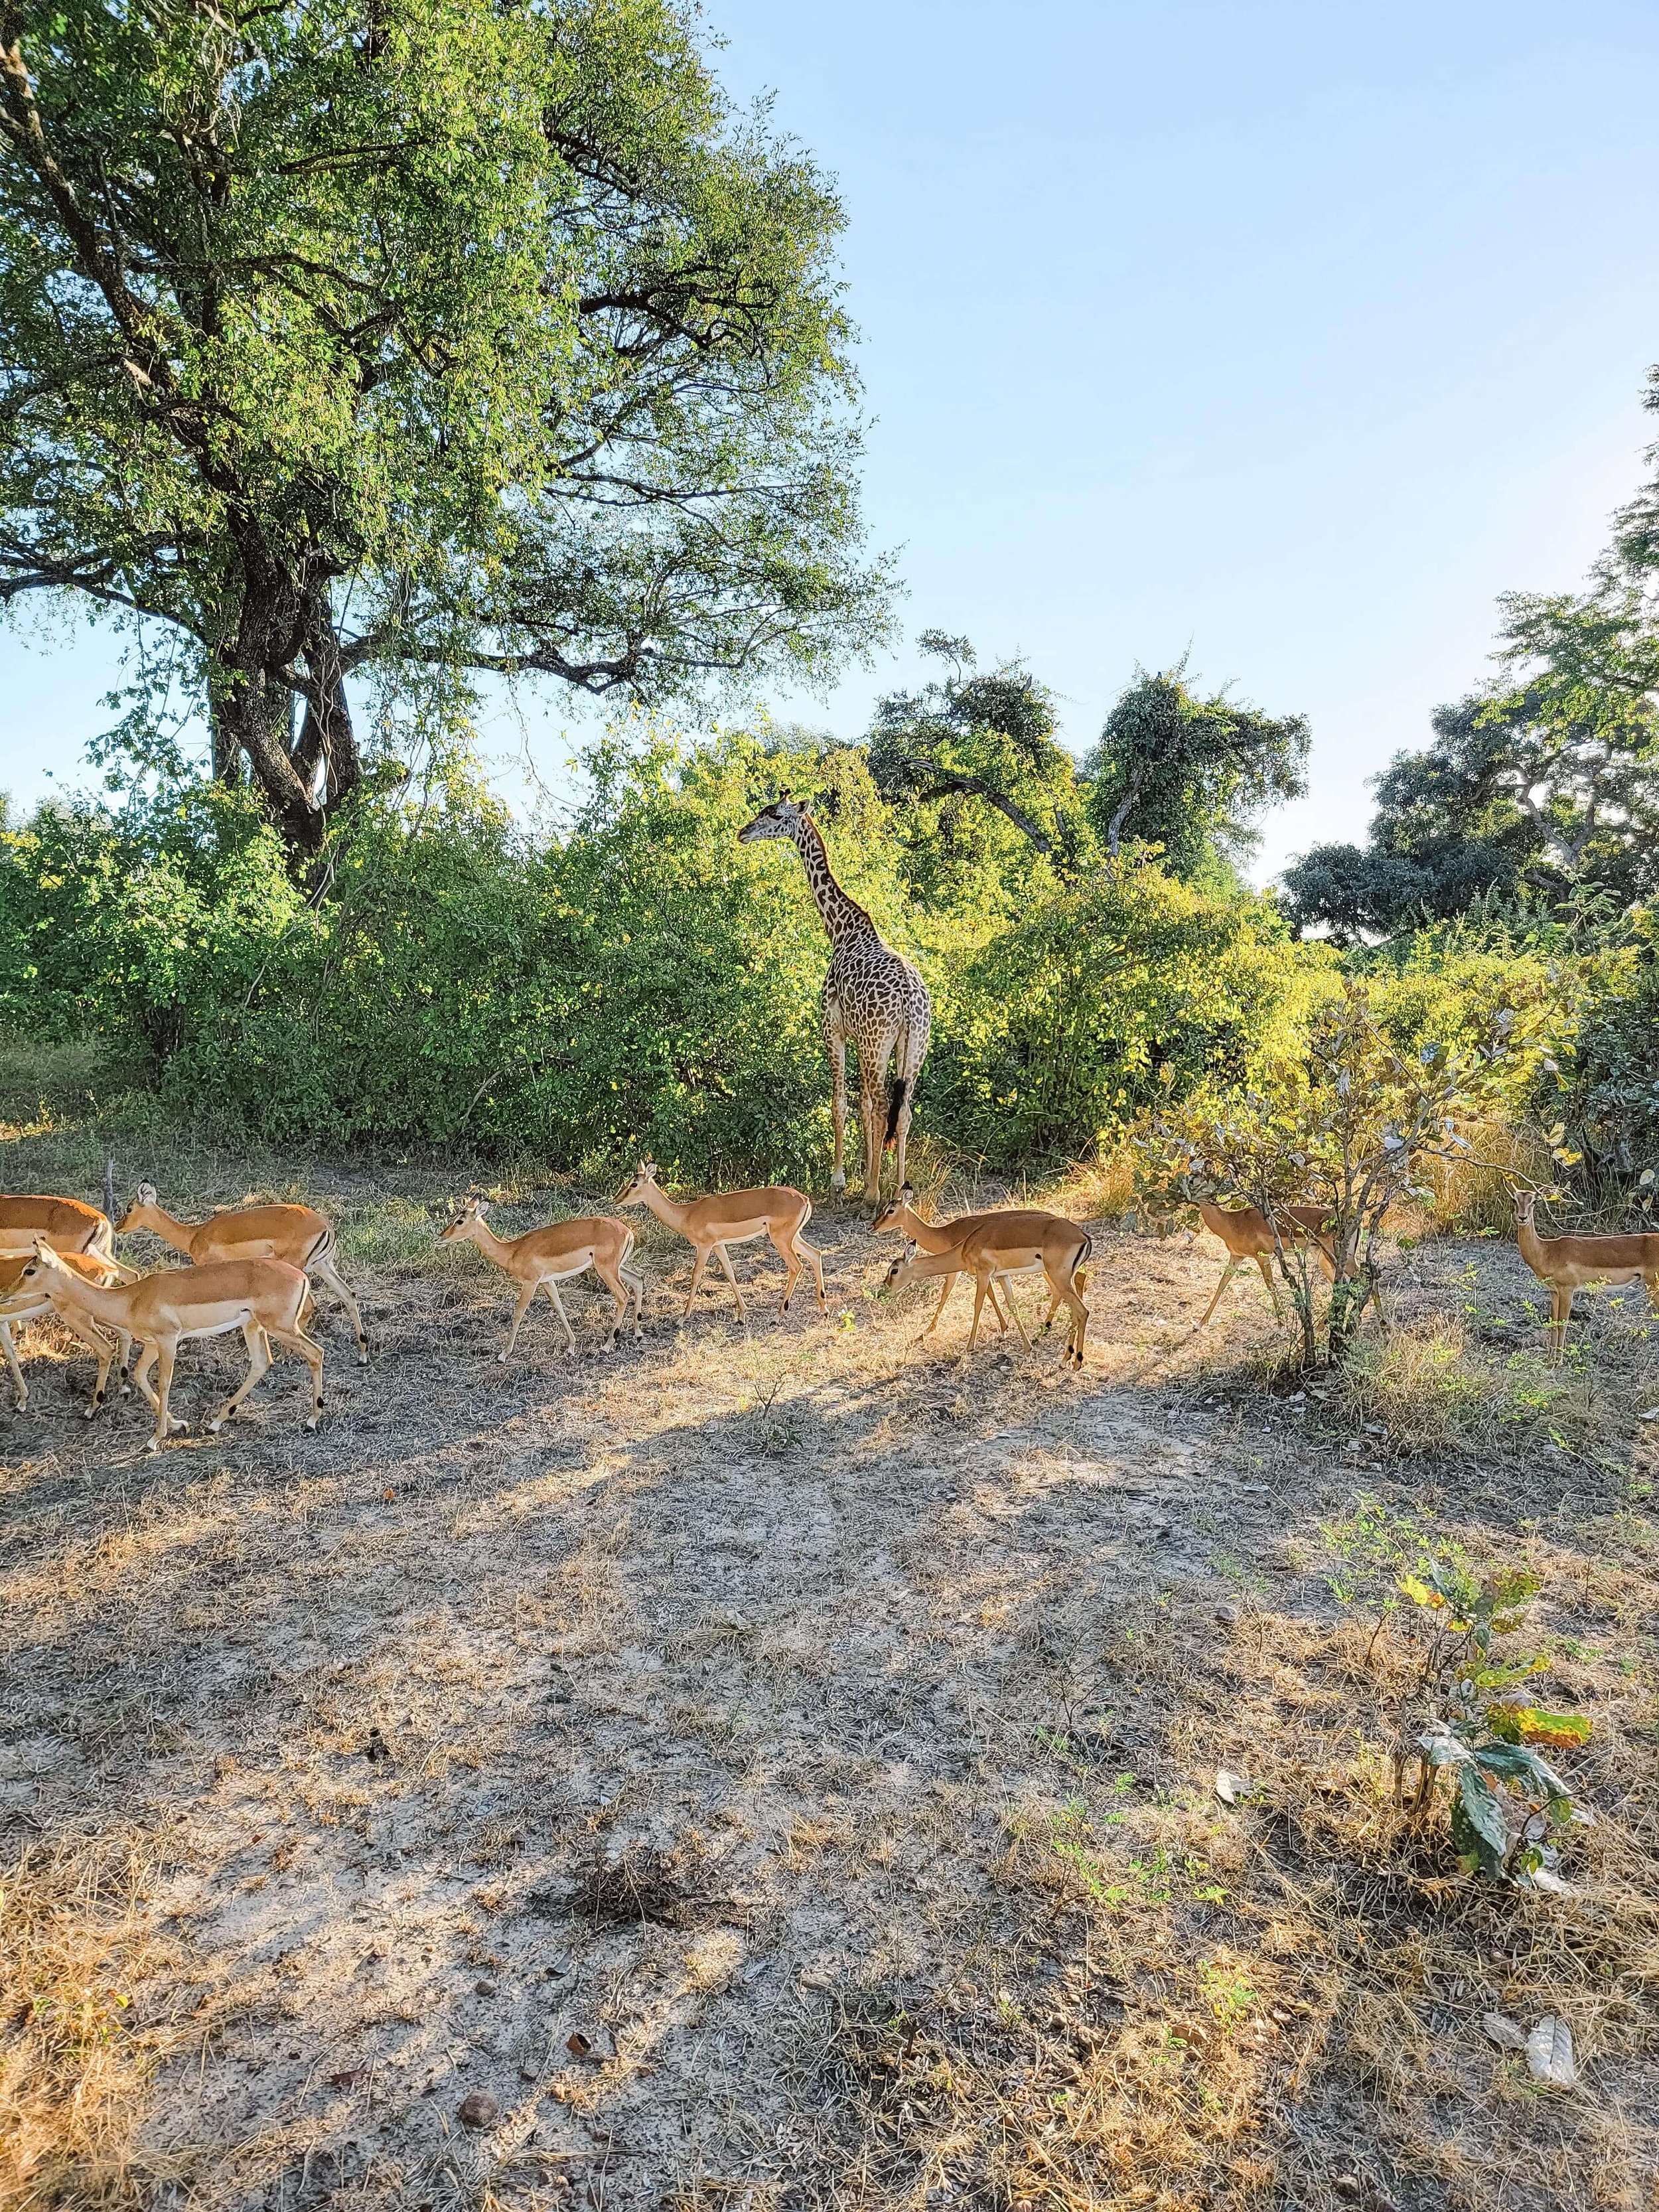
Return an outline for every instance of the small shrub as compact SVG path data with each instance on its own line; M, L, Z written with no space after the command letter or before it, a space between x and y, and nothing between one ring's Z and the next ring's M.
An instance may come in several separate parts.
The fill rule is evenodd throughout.
M1547 1667L1545 1657L1510 1642L1523 1625L1526 1605L1541 1587L1530 1570L1509 1566L1479 1580L1462 1563L1442 1559L1400 1580L1400 1590L1415 1609L1417 1631L1425 1642L1420 1680L1431 1705L1425 1725L1395 1753L1395 1796L1418 1818L1439 1802L1445 1781L1452 1837L1464 1871L1542 1887L1559 1886L1549 1838L1573 1819L1573 1792L1539 1749L1577 1748L1592 1732L1589 1720L1535 1708L1517 1693L1522 1683Z

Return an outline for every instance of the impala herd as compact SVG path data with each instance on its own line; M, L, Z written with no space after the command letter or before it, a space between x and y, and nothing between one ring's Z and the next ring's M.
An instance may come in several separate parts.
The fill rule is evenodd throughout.
M311 1430L323 1413L324 1347L307 1332L316 1279L350 1316L361 1364L370 1355L360 1309L335 1266L336 1233L325 1216L307 1206L266 1205L223 1210L198 1223L181 1221L161 1208L155 1187L143 1182L120 1222L75 1199L0 1195L0 1340L20 1411L28 1398L13 1337L19 1322L52 1312L99 1363L88 1418L106 1401L112 1368L123 1392L135 1385L155 1413L152 1452L185 1425L171 1415L168 1401L179 1346L186 1340L240 1332L249 1357L247 1375L206 1425L212 1432L234 1419L272 1362L273 1340L305 1361L312 1378ZM1066 1362L1082 1367L1090 1314L1083 1297L1091 1237L1065 1217L1033 1208L998 1209L934 1224L915 1211L908 1185L876 1212L874 1231L905 1240L884 1277L883 1291L939 1279L942 1294L926 1334L933 1334L957 1277L972 1279L976 1297L967 1348L972 1353L987 1302L1000 1333L1010 1321L1030 1349L1008 1286L1014 1274L1041 1272L1051 1297L1042 1334L1066 1307ZM645 1276L631 1262L635 1229L611 1215L584 1216L503 1239L488 1227L484 1201L470 1197L440 1234L442 1243L470 1242L519 1286L501 1361L508 1360L538 1288L557 1310L569 1352L576 1344L557 1286L592 1270L613 1299L612 1347L631 1320L634 1340L641 1340ZM792 1187L765 1186L677 1201L644 1158L616 1203L646 1207L691 1244L696 1257L684 1310L689 1314L711 1257L719 1261L742 1317L748 1318L727 1248L767 1237L787 1269L778 1312L787 1313L805 1264L811 1267L819 1311L827 1310L821 1254L804 1240L812 1202ZM1540 1238L1534 1224L1534 1194L1516 1197L1519 1252L1553 1293L1552 1340L1559 1357L1577 1290L1594 1282L1643 1282L1659 1313L1659 1234ZM1236 1268L1254 1258L1279 1310L1269 1255L1285 1243L1311 1243L1328 1278L1335 1273L1328 1215L1316 1205L1285 1208L1276 1227L1258 1210L1202 1205L1199 1211L1229 1255L1200 1328L1207 1324ZM157 1235L189 1264L142 1275L114 1257L113 1236L141 1230Z

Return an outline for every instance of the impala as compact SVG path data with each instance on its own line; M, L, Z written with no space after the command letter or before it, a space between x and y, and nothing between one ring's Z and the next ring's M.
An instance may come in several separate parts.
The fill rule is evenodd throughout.
M1330 1209L1313 1204L1279 1208L1279 1244L1276 1248L1274 1226L1260 1209L1249 1206L1229 1208L1200 1200L1197 1207L1205 1224L1224 1243L1229 1255L1222 1277L1198 1327L1206 1326L1237 1268L1254 1257L1281 1321L1283 1310L1270 1262L1277 1248L1311 1239L1317 1248L1320 1266L1328 1279L1334 1280L1334 1261L1323 1231Z
M827 1310L820 1254L804 1241L803 1232L812 1215L811 1201L802 1193L790 1187L764 1187L713 1194L689 1202L675 1201L659 1185L654 1162L646 1158L616 1202L621 1205L641 1204L691 1243L696 1255L684 1313L689 1314L711 1254L717 1256L733 1291L741 1317L748 1318L726 1247L768 1236L788 1272L779 1308L780 1315L787 1313L805 1260L814 1268L819 1310Z
M1564 1235L1544 1239L1536 1233L1534 1219L1537 1193L1528 1191L1516 1195L1517 1243L1521 1255L1535 1276L1550 1286L1553 1297L1551 1328L1556 1358L1560 1358L1577 1290L1595 1283L1619 1285L1643 1281L1656 1312L1659 1312L1659 1232L1617 1235Z
M635 1239L633 1226L608 1217L583 1217L545 1226L514 1238L502 1239L486 1225L484 1201L474 1196L467 1200L439 1238L441 1243L470 1242L520 1286L507 1340L497 1359L504 1363L511 1358L520 1325L539 1287L544 1289L563 1326L568 1352L575 1352L576 1341L559 1295L558 1284L579 1276L592 1267L609 1290L616 1305L611 1333L612 1347L617 1344L632 1297L635 1341L641 1339L644 1276L626 1265Z
M961 1272L974 1276L977 1294L967 1351L970 1355L975 1346L983 1305L994 1279L1041 1265L1052 1291L1049 1321L1063 1302L1072 1313L1064 1357L1081 1367L1090 1312L1080 1294L1081 1271L1092 1247L1089 1234L1066 1218L1033 1208L990 1213L965 1235L960 1244L940 1253L893 1261L885 1279L884 1291L896 1290L911 1282ZM1030 1346L1010 1298L1010 1312L1024 1344Z
M906 1183L896 1200L886 1202L878 1212L872 1227L876 1234L902 1235L910 1245L933 1255L941 1255L958 1247L967 1232L991 1217L984 1212L967 1214L944 1224L928 1222L914 1210L914 1188ZM924 1337L933 1334L958 1278L959 1270L945 1276L938 1304ZM1000 1331L1005 1333L1006 1327L994 1283L988 1296Z
M112 1226L106 1215L91 1206L71 1199L44 1195L0 1195L0 1258L32 1258L38 1238L44 1237L60 1253L98 1253L112 1257Z
M37 1284L22 1282L33 1255L0 1259L0 1346L14 1385L15 1410L25 1410L29 1396L15 1346L14 1325L53 1310L51 1300ZM127 1387L124 1371L131 1341L124 1332L109 1333L86 1317L65 1313L58 1316L71 1334L93 1352L99 1363L93 1397L84 1417L91 1419L104 1401L110 1368L119 1352L123 1392ZM60 1254L67 1267L99 1285L138 1280L134 1272L97 1252Z
M143 1347L132 1381L155 1410L157 1425L146 1449L154 1452L185 1424L171 1417L168 1402L178 1346L187 1340L241 1331L251 1364L244 1382L207 1425L214 1433L237 1413L248 1394L271 1364L270 1339L295 1352L307 1365L312 1377L313 1410L306 1429L315 1431L323 1408L323 1347L305 1333L303 1325L311 1300L309 1285L301 1271L276 1258L247 1258L161 1271L129 1286L101 1289L78 1274L43 1241L23 1273L23 1283L40 1286L60 1316L88 1319L107 1332L125 1332ZM153 1393L146 1378L152 1365L158 1367L158 1387Z
M270 1259L282 1261L322 1282L346 1310L356 1334L359 1364L368 1364L369 1350L358 1305L335 1266L336 1234L326 1217L310 1206L276 1204L222 1210L200 1223L180 1222L161 1207L155 1186L141 1182L135 1200L116 1227L121 1235L147 1228L196 1266L230 1261Z

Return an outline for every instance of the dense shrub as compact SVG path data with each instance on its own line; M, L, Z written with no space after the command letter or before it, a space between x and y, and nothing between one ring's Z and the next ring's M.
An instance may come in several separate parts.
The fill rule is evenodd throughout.
M609 1172L643 1146L688 1178L753 1174L822 1182L829 1152L829 1086L817 1012L828 948L800 869L787 848L738 846L735 831L781 782L810 795L845 884L929 977L938 1015L917 1125L940 1143L996 1164L1090 1154L1146 1103L1201 1079L1231 1080L1299 1015L1334 956L1291 943L1267 902L1175 883L1142 854L1066 880L1010 848L1007 881L987 882L992 859L917 900L913 823L899 824L873 786L866 752L765 729L691 746L649 732L606 742L588 757L586 803L562 837L538 842L462 775L421 797L365 802L339 830L315 879L297 884L251 803L221 791L130 815L53 808L0 840L0 1019L15 1033L61 1038L94 1031L148 1052L156 1088L171 1114L282 1144L472 1145L532 1152L556 1168Z

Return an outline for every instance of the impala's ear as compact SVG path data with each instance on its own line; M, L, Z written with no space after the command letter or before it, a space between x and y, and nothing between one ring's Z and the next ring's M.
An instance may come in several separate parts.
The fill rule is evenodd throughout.
M156 1188L151 1182L141 1182L137 1187L137 1203L147 1206L155 1206L159 1202Z
M913 1185L907 1181L902 1186L898 1194L899 1198L906 1203L912 1202L915 1195Z

